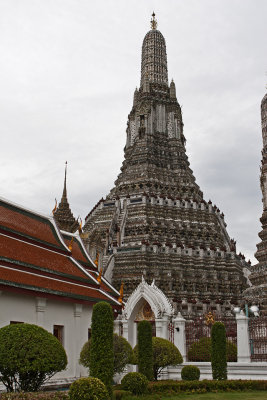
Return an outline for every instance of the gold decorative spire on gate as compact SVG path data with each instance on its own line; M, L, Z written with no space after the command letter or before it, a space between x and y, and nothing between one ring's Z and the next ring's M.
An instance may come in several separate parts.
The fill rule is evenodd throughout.
M211 312L209 312L209 313L205 315L205 321L206 325L213 325L215 322L215 315Z

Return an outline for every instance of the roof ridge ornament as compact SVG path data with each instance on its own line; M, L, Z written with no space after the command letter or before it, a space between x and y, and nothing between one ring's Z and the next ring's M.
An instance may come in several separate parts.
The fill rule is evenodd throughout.
M156 30L157 28L157 20L155 18L155 14L153 10L151 21L150 20L151 28L152 30Z

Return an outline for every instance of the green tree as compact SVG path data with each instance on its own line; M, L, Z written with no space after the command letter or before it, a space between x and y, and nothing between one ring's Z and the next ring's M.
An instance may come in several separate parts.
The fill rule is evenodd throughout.
M113 334L113 340L114 362L114 374L118 373L122 373L124 370L126 365L132 363L133 351L131 346L127 340L121 336L117 335L118 334ZM84 366L90 369L90 356L91 340L88 340L84 345L81 351L80 356L80 363Z
M106 386L111 398L112 395L112 383L114 363L113 342L113 312L111 306L105 302L99 302L93 306L92 323L91 327L92 331L90 354L90 376L100 379Z
M188 352L188 361L201 361L199 362L207 361L211 361L211 338L209 337L203 337L191 345ZM233 343L231 341L227 340L226 345L227 362L236 362L237 360L237 346Z
M152 339L152 327L149 322L144 320L138 323L138 366L139 372L146 376L150 382L153 378L153 362Z
M26 324L19 324L9 325L0 329L0 379L6 387L8 392L17 391L37 391L44 382L58 372L65 369L67 365L67 357L64 349L58 339L44 329L38 326L24 323Z
M227 380L227 369L226 346L226 336L225 327L223 323L219 322L215 322L212 327L211 332L211 362L213 379L222 380Z
M165 339L157 337L152 337L152 341L153 363L153 368L154 380L157 380L158 376L163 369L168 366L176 366L182 363L183 359L177 347L169 341ZM133 362L138 364L138 345L136 345L134 349L134 355Z

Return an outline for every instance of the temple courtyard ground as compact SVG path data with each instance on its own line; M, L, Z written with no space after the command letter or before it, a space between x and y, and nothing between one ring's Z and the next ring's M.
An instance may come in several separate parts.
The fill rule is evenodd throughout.
M133 396L127 397L127 400L134 400L138 399L147 400L186 400L184 399L191 400L267 400L267 391L250 391L248 392L226 392L214 393L192 394L181 394L169 396L165 395L156 395L158 394L139 396Z

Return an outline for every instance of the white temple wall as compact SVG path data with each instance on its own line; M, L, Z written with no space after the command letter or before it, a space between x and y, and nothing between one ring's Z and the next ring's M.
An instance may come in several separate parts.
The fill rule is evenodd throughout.
M63 327L63 345L67 354L68 360L68 364L66 370L56 374L51 380L58 383L72 381L77 378L88 375L87 369L81 366L78 362L81 349L84 344L88 339L88 330L91 326L92 306L77 304L70 302L56 301L56 300L30 296L2 291L0 298L0 328L10 324L10 322L20 322L34 324L41 326L52 334L54 325L59 325Z

